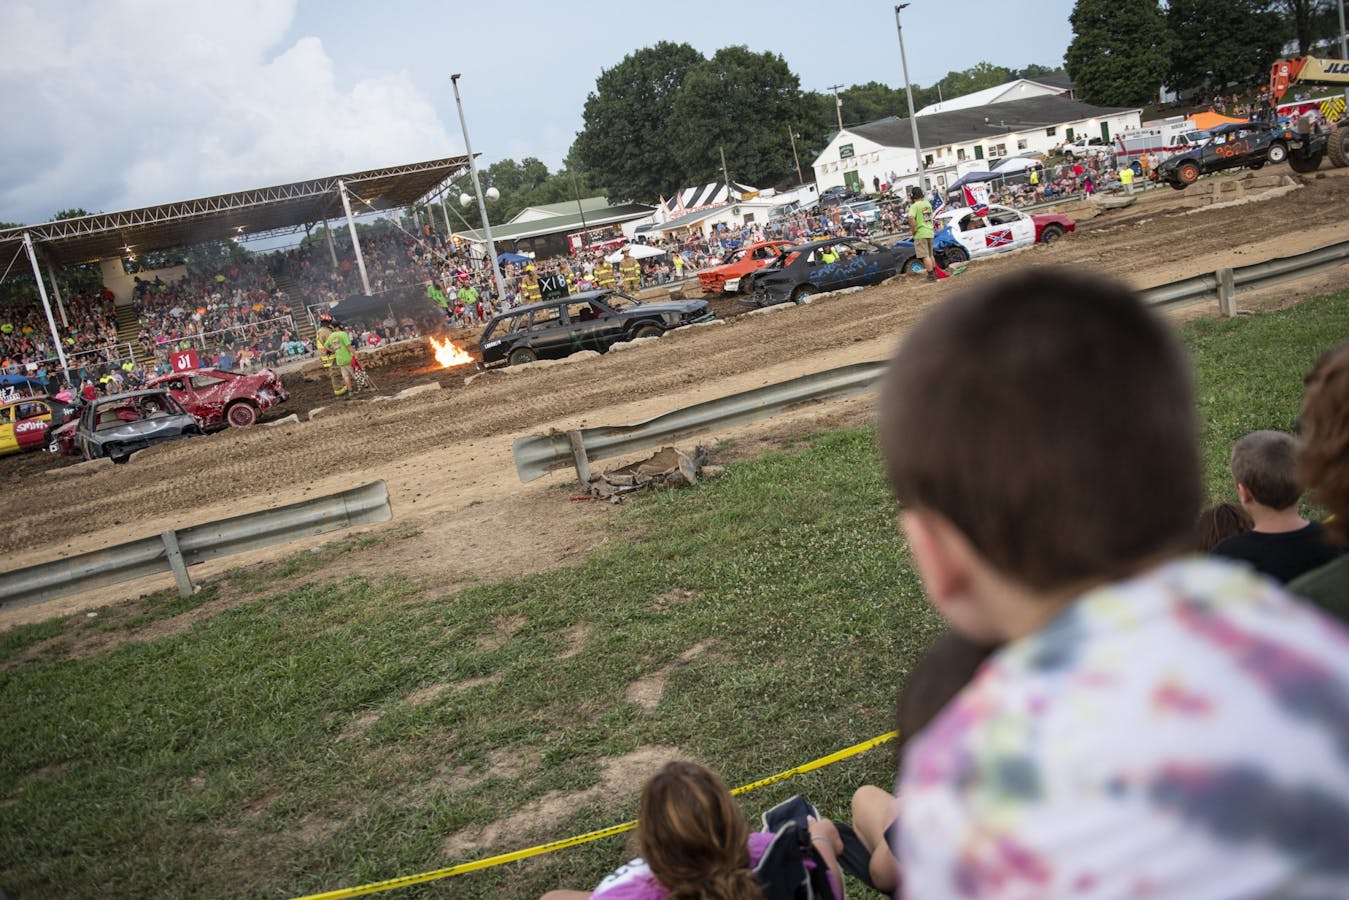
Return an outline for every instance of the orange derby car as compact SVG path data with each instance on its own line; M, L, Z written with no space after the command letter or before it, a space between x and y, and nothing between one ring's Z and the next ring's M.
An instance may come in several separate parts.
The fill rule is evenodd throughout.
M756 243L736 250L723 265L699 272L698 276L703 292L721 294L738 293L752 293L753 273L776 259L782 249L794 245L791 241L774 240Z

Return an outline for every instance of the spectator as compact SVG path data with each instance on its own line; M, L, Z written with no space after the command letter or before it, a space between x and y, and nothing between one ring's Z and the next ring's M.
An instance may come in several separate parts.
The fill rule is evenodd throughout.
M764 895L748 870L759 862L772 837L766 832L751 833L728 789L715 774L691 762L670 762L647 781L642 790L638 823L638 845L642 854L604 879L593 893L554 891L544 895L544 900L661 900L666 897L717 900L753 900ZM828 863L834 896L842 898L842 881L835 857L842 845L832 822L811 820L810 829L813 845Z
M1349 342L1323 355L1307 378L1307 390L1299 422L1302 443L1298 457L1298 469L1301 481L1315 492L1314 496L1333 514L1328 521L1330 534L1342 547L1349 542ZM1291 590L1314 601L1344 621L1349 623L1349 553L1343 553L1333 560L1296 578L1290 585Z
M1222 502L1207 508L1201 512L1197 523L1196 548L1201 553L1210 553L1218 543L1227 538L1250 532L1253 523L1250 516L1241 505L1226 502Z
M1231 466L1241 504L1254 524L1251 531L1222 540L1212 549L1215 555L1247 562L1260 572L1285 583L1334 559L1340 551L1327 541L1325 530L1319 522L1310 522L1301 516L1298 507L1302 491L1296 476L1296 440L1289 434L1266 430L1251 433L1239 440L1233 448Z
M1003 644L944 712L906 747L901 771L900 866L908 896L1153 896L1330 896L1342 892L1349 781L1345 723L1349 721L1349 634L1270 582L1221 560L1178 557L1192 537L1200 484L1193 394L1184 355L1168 329L1125 286L1084 275L1035 268L981 283L944 302L909 332L887 371L880 401L880 438L887 471L901 506L900 523L929 598L954 629L973 640Z

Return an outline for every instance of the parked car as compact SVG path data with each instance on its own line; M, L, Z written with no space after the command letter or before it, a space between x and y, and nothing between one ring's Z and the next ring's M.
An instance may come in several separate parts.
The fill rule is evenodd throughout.
M1061 154L1070 160L1081 157L1096 156L1101 156L1109 154L1112 148L1099 137L1080 137L1073 141L1062 145Z
M777 260L756 273L753 298L749 302L761 307L792 301L800 303L812 294L858 286L875 284L897 274L901 258L899 251L859 238L834 238L787 248ZM825 261L826 250L839 254L837 261Z
M50 426L55 401L41 397L28 397L0 403L0 456L44 446L47 432Z
M705 300L694 300L646 303L614 290L598 290L579 293L568 297L511 309L494 316L485 327L479 339L481 367L521 364L547 358L561 358L581 350L605 351L615 343L636 338L660 336L670 329L714 319Z
M976 215L972 209L965 207L945 210L936 216L933 250L938 263L944 267L965 262L969 259L1015 249L1037 243L1050 243L1075 230L1075 222L1069 217L1057 214L1028 214L1005 206L990 204L984 216ZM912 239L895 242L894 247L904 255L900 270L907 273L922 273L921 261L914 257Z
M826 189L820 193L818 203L822 207L826 207L864 200L865 198L863 194L853 191L845 186L837 185Z
M1291 146L1301 146L1301 138L1287 127L1259 122L1221 124L1209 130L1209 140L1200 146L1169 157L1153 170L1153 178L1180 190L1194 183L1199 176L1232 168L1248 167L1256 170L1267 163L1279 163L1288 159Z
M202 434L202 426L167 390L141 390L99 398L87 404L81 413L74 437L75 446L86 459L110 458L116 463L125 462L134 452L159 443Z
M775 260L781 250L792 245L792 241L780 240L769 240L746 246L732 253L724 264L698 272L698 278L704 294L750 293L752 289L753 273Z
M234 427L246 427L256 423L260 414L289 399L279 376L268 369L252 374L212 368L202 368L167 374L150 379L146 384L147 388L168 390L181 405L196 418L203 428L211 428L226 423Z

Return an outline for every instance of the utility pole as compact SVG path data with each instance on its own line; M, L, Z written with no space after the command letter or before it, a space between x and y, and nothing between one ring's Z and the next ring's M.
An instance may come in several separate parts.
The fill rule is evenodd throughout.
M724 151L724 145L719 145L720 155L723 173L724 182L727 188L727 199L730 199L731 184L729 178Z
M840 84L836 84L827 88L832 91L835 97L836 112L839 131L843 131L843 125L841 113L842 106L842 102L838 92L844 85Z
M901 10L911 4L906 2L895 5L896 25L901 54L902 67L903 71L909 116L912 130L912 138L915 152L919 187L926 193L927 189L925 176L923 155L914 110L911 84L907 68L907 63L902 34L902 27L900 19Z
M804 180L796 147L794 137L794 130L792 126L788 125L787 129L788 131L797 172L798 172L798 184L804 184Z

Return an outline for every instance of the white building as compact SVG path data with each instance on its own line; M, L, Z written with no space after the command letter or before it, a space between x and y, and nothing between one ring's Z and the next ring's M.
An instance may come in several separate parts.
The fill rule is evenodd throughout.
M915 118L929 185L943 189L965 173L985 168L1002 157L1044 154L1058 146L1082 136L1102 138L1108 144L1117 132L1139 127L1141 109L1101 107L1082 103L1062 94L1044 94L1032 97L928 113ZM844 129L836 135L812 164L820 191L843 185L858 191L873 191L876 182L898 185L917 184L917 165L910 120L892 117Z

